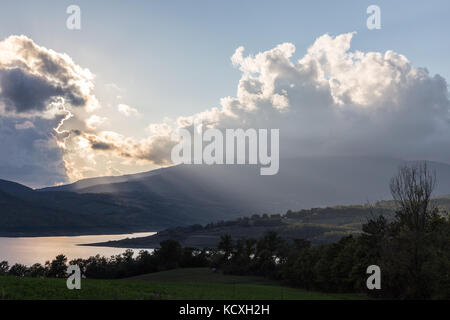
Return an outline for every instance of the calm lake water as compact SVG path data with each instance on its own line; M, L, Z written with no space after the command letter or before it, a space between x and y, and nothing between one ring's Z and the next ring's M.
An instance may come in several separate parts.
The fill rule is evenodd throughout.
M108 257L122 253L127 249L125 248L98 247L86 246L78 246L78 244L94 243L129 238L143 237L155 234L155 232L147 232L145 233L122 234L108 235L74 236L42 237L24 237L20 238L0 237L0 261L7 260L10 266L15 263L19 263L27 265L31 265L35 263L44 263L48 260L52 260L57 254L63 254L67 256L69 261L75 258L86 258L98 254ZM136 255L140 249L133 249ZM152 249L144 249L150 251Z

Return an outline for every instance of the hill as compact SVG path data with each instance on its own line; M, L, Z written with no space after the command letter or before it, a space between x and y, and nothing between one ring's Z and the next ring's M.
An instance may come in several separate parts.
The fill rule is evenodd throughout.
M183 227L169 228L149 237L131 238L101 243L87 244L87 245L129 248L157 248L162 241L171 239L179 241L182 246L202 248L206 247L213 248L218 244L222 235L229 234L235 240L243 238L260 238L269 231L273 231L288 240L299 238L307 239L316 245L318 244L334 242L347 235L360 233L362 225L374 214L382 214L389 218L393 215L393 209L383 207L355 206L342 206L339 207L316 208L294 212L290 211L283 215L276 214L272 215L256 215L225 221L221 221L203 226L199 225L194 225Z
M180 165L138 174L116 177L106 177L83 180L70 185L41 189L41 191L70 191L79 193L102 194L126 194L129 199L158 196L169 199L174 203L178 201L187 201L195 205L200 201L201 205L212 203L228 208L228 219L240 216L266 212L272 213L326 206L349 205L377 201L390 198L388 185L391 177L397 172L399 166L410 163L404 160L379 157L354 157L326 157L281 159L279 174L271 176L260 176L258 166L240 165ZM438 184L434 195L439 196L450 194L450 165L430 161L428 166L437 173ZM212 215L207 221L215 221Z
M239 165L180 165L132 175L86 179L67 185L35 190L14 183L3 181L0 185L0 201L3 206L0 215L0 235L58 235L114 233L145 231L157 231L169 228L199 224L203 225L220 220L230 220L254 214L285 212L290 209L296 210L309 208L372 202L389 198L388 183L400 165L409 163L402 160L376 157L320 157L311 158L281 159L279 174L272 176L260 176L257 166ZM438 183L435 195L450 194L450 165L430 162L429 167L437 173ZM327 235L358 231L334 226L322 230ZM306 233L311 232L317 236L317 226L302 226ZM279 229L287 232L301 227L294 223L289 230ZM233 227L236 234L249 231ZM201 242L211 235L200 235ZM336 225L341 217L337 217L332 224ZM189 243L196 243L193 238Z
M27 193L32 191L34 190L21 184L9 181L0 179L0 190L5 193L12 195L15 195Z
M211 217L222 218L228 217L231 210L227 206L209 201L186 199L179 199L175 201L155 194L147 194L136 193L131 195L127 193L117 194L78 193L63 191L57 191L38 192L16 183L0 180L0 236L30 236L123 233L143 231L156 231L170 227L188 225L194 223L207 223Z
M176 240L183 246L188 247L207 248L214 248L219 242L222 235L229 234L234 240L246 238L260 238L269 231L273 231L287 240L300 239L307 239L314 245L336 242L343 237L351 234L356 235L361 233L362 225L374 216L383 215L389 220L393 219L395 208L395 201L381 201L373 205L339 206L301 210L296 212L289 210L286 214L256 215L249 217L243 217L233 220L221 221L204 226L196 225L166 229L152 236L136 238L132 238L86 245L132 248L158 248L160 242L171 239ZM450 211L450 196L434 198L431 204L436 207L444 214Z

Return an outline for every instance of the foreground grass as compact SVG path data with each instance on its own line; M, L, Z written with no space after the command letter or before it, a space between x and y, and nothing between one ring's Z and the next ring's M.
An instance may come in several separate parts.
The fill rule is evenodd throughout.
M229 299L246 300L257 299L276 300L283 299L290 300L361 299L363 296L347 294L328 294L303 290L281 286L273 282L256 277L243 277L229 276L213 273L207 269L181 269L145 275L128 279L118 280L104 280L82 279L81 290L67 290L65 279L53 279L23 278L4 276L0 276L0 299L104 299L108 300L115 299L178 299L201 300L225 300Z
M237 284L258 284L275 285L279 283L267 279L266 278L253 276L243 276L225 275L220 272L214 272L208 268L184 268L182 269L176 269L154 273L145 274L125 279L123 280L135 280L153 282L180 282L203 283Z

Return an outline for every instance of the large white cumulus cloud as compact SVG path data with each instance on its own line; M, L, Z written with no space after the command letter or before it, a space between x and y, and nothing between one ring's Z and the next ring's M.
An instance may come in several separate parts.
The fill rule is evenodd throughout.
M284 43L270 50L253 55L244 56L244 47L239 47L231 58L233 64L243 72L238 85L236 97L222 98L220 106L189 117L179 117L173 129L189 126L197 118L209 127L224 128L248 127L259 128L279 128L281 136L280 147L283 156L338 155L381 155L394 157L439 160L448 162L450 158L449 95L446 81L438 75L430 76L426 69L416 67L403 55L390 51L384 53L351 51L351 42L354 32L333 37L325 34L316 40L301 59L294 61L295 46L290 43Z

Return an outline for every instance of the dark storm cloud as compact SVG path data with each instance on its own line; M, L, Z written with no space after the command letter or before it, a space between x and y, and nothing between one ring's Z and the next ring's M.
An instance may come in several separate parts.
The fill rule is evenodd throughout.
M25 130L17 130L16 125L24 119L19 119L0 117L0 179L11 180L33 187L39 187L53 185L59 183L68 182L62 157L62 151L57 147L56 142L53 137L48 134L48 128L55 124L56 120L36 119L33 125Z
M0 42L0 107L11 115L32 113L36 115L50 107L49 103L53 102L58 98L64 98L64 109L69 110L73 107L85 107L91 111L100 106L93 92L94 86L93 80L94 76L90 71L74 63L70 56L63 53L59 53L36 44L29 38L25 36L11 36Z
M46 186L67 181L72 167L66 145L74 146L68 138L80 136L85 127L85 115L100 107L94 93L94 75L87 69L76 64L70 56L38 45L31 39L23 35L19 36L11 35L0 42L0 178L15 180L31 186Z
M54 85L44 78L30 74L18 68L7 70L0 70L0 102L3 103L7 111L14 111L18 113L23 113L33 111L44 111L51 100L56 97L63 97L69 101L72 105L81 106L85 104L85 100L81 96L73 87L65 88Z
M111 150L115 149L115 146L113 144L102 142L98 142L95 141L91 142L91 148L94 150Z

